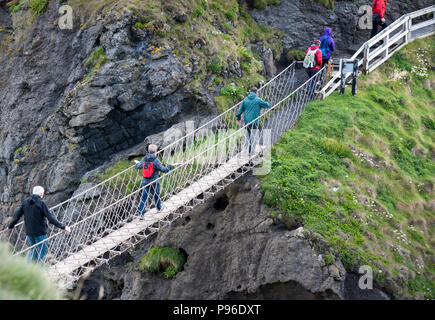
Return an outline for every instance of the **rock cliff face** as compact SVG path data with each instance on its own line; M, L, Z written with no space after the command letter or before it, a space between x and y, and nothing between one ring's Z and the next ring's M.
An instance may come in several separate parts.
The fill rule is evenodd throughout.
M109 160L117 153L140 143L148 136L162 131L189 116L200 117L216 113L212 94L200 92L195 94L184 88L187 81L192 78L194 70L180 61L170 48L151 48L151 33L134 27L134 22L130 11L115 12L97 20L90 27L80 28L78 23L73 30L61 30L53 23L58 15L58 2L51 1L46 13L36 20L29 12L17 12L11 18L3 0L0 9L1 36L4 54L0 57L0 102L0 199L1 205L0 224L6 213L11 213L19 201L27 196L32 186L36 184L44 185L48 193L47 202L52 205L70 196L77 187L83 174ZM86 75L85 61L92 55L96 48L102 48L108 62L90 77Z
M113 261L109 266L105 266L96 271L86 280L82 295L86 295L88 299L96 299L101 286L105 292L99 298L110 299L276 299L359 299L363 298L376 299L388 299L387 295L378 289L363 291L358 288L359 275L347 274L340 261L327 264L321 254L316 252L308 234L301 228L290 231L270 218L270 209L264 205L260 189L260 181L252 176L247 176L237 181L217 196L162 230L154 239L147 241ZM183 271L179 272L174 279L166 280L157 275L136 270L138 262L148 249L154 246L167 246L178 249L188 257Z

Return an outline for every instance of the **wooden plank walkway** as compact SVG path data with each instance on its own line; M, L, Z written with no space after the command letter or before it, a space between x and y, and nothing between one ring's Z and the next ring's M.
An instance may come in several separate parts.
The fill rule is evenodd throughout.
M93 244L86 247L63 260L49 267L48 272L49 276L54 280L66 278L79 268L100 257L108 251L120 245L127 240L163 219L181 207L187 205L191 200L195 199L202 193L216 185L222 180L247 164L254 156L249 157L247 153L241 152L227 162L211 172L179 193L173 196L163 203L164 208L160 213L154 208L146 212L144 218L136 218L119 229L100 239Z

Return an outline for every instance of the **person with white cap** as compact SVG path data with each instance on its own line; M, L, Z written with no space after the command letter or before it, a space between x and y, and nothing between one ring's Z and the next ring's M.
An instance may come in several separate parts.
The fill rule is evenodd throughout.
M9 231L11 231L22 216L24 215L25 232L30 246L33 247L29 252L28 259L30 261L35 261L39 263L43 263L48 252L47 240L47 226L46 219L55 226L68 232L72 232L69 226L65 226L53 217L48 208L48 207L43 199L45 190L40 185L33 188L32 195L23 201L22 205L20 207L15 213L9 225Z

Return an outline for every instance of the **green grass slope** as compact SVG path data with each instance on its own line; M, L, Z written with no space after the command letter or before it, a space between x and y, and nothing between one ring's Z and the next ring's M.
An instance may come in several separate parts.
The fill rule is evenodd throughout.
M354 98L349 91L344 95L334 94L323 101L314 101L306 107L296 127L285 134L272 150L272 172L263 178L262 186L266 204L276 208L274 215L290 228L302 225L314 241L328 264L339 258L348 271L358 271L358 266L367 264L373 267L377 283L393 292L396 297L435 298L434 263L435 206L434 193L435 165L435 110L434 106L435 64L435 37L413 42L395 55L385 64L372 74L361 77L358 95Z

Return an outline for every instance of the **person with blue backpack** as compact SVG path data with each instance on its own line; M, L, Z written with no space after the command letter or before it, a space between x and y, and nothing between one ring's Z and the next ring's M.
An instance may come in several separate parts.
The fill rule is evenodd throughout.
M159 172L167 173L177 164L165 166L164 167L156 156L157 151L158 147L154 144L150 144L148 147L148 153L144 156L140 162L138 160L134 160L137 169L142 169L142 176L141 187L146 186L143 191L141 199L139 206L139 216L143 218L149 193L153 196L155 205L156 205L158 211L163 210L160 197L160 181L153 182L159 178Z
M320 49L322 53L322 64L323 66L328 65L331 55L335 50L335 43L332 37L332 32L331 28L327 27L326 27L324 31L324 35L323 36L319 38L320 44Z

